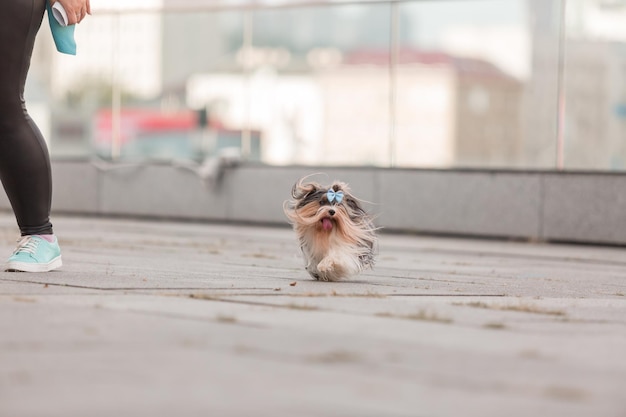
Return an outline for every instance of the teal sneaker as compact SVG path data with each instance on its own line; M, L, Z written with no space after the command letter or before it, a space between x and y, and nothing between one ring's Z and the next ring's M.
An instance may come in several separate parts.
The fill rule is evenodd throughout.
M6 271L37 272L47 272L58 268L62 266L61 254L57 238L54 236L54 242L48 242L45 238L34 235L32 236L24 236L19 241L18 245L12 256L7 260Z

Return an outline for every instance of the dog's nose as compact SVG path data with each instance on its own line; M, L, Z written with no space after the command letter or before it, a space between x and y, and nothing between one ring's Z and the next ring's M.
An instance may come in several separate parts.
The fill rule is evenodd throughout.
M335 214L335 210L334 209L330 209L329 211L329 215L332 216Z

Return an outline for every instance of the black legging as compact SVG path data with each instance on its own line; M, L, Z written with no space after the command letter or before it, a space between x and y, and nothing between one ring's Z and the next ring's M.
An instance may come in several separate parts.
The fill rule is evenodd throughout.
M41 24L45 8L45 0L2 0L3 8L0 18L0 178L9 199L22 235L45 234L52 234L52 225L49 220L51 205L52 186L49 154L44 140L39 130L26 111L23 95L26 78L30 63L35 38Z

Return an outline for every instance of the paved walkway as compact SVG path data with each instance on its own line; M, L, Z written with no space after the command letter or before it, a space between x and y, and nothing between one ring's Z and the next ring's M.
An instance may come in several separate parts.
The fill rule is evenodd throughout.
M48 274L0 273L0 417L45 416L247 416L264 417L336 416L359 417L434 416L626 416L626 249L390 235L381 235L378 265L354 281L335 283L312 282L302 267L294 237L290 229L66 217L56 217L55 227L63 248L64 269ZM18 235L11 215L0 214L0 249L8 256Z

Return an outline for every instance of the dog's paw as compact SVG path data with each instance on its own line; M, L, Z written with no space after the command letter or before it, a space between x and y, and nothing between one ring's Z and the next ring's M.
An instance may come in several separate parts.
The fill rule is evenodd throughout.
M345 274L344 268L335 259L329 258L325 258L317 265L317 269L320 274L320 280L327 281L337 281L343 278Z
M324 274L327 274L332 272L335 268L335 263L333 259L329 258L324 258L317 266L318 271L319 271Z

